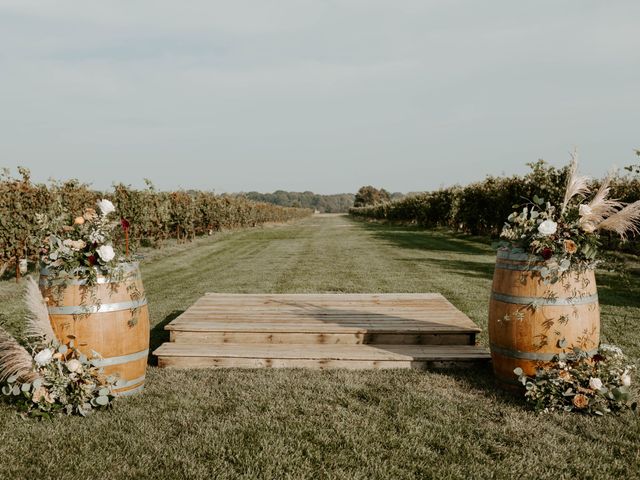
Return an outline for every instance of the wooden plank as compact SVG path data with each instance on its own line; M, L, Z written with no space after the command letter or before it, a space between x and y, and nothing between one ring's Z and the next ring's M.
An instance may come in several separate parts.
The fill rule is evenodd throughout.
M200 346L177 344L165 344L153 353L158 356L160 367L200 368L205 367L266 368L387 368L424 368L431 362L456 362L487 361L490 357L486 349L470 346L419 346L411 345L383 347L331 345L299 346L293 349L291 345L276 345L262 346L232 345Z
M476 333L480 331L478 327L471 329L445 324L425 324L403 323L386 324L346 323L328 323L324 322L312 323L308 322L300 323L283 323L271 322L267 323L251 322L237 322L233 323L208 321L192 322L185 321L169 324L164 328L168 330L185 331L240 331L263 332L282 332L299 333L303 332L314 333L367 333L386 332L409 333Z
M426 345L474 345L474 335L428 333L424 334L396 333L346 333L280 332L268 331L264 332L210 331L183 331L171 330L170 341L176 343L199 344L246 343L313 344L390 344L399 345L403 344Z
M308 359L359 360L399 360L444 359L460 356L468 356L477 357L487 354L486 350L479 347L466 345L387 345L383 346L359 345L294 345L268 344L237 344L205 345L170 343L165 343L153 353L159 356L199 356L238 358L275 358Z
M162 368L239 368L246 369L269 368L298 368L323 370L336 369L354 370L375 369L406 369L423 370L431 368L446 368L454 366L461 366L471 363L489 360L485 358L463 358L410 361L361 361L292 359L253 359L202 357L158 357L158 366Z

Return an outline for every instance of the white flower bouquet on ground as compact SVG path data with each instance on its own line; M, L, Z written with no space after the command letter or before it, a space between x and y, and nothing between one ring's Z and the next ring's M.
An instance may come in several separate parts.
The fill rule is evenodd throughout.
M51 326L47 309L36 282L28 276L26 295L27 305L30 312L27 324L27 335L28 341L25 347L6 331L0 327L0 396L16 406L23 415L32 417L49 418L60 414L85 416L95 410L110 406L114 397L112 388L119 386L115 378L105 376L98 362L100 358L97 354L90 358L78 351L72 340L68 346L59 342L56 338Z
M620 412L627 409L637 410L637 403L633 400L631 391L632 377L635 367L617 346L602 344L595 355L589 356L586 352L576 351L556 357L550 367L538 370L535 377L529 379L519 367L514 371L526 389L525 398L537 411L572 411L598 415Z

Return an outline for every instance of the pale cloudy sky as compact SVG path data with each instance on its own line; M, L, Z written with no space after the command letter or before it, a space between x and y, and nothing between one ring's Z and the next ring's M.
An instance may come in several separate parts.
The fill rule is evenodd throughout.
M196 1L136 0L64 1L0 0L0 166L28 165L36 179L75 177L104 189L116 181L140 185L146 176L164 189L181 187L233 191L311 190L323 193L354 191L363 184L374 184L395 191L415 191L482 179L487 174L525 172L524 164L542 157L558 166L567 160L569 150L578 146L584 172L600 176L613 164L623 166L634 162L633 148L640 148L640 1L492 1L314 0Z

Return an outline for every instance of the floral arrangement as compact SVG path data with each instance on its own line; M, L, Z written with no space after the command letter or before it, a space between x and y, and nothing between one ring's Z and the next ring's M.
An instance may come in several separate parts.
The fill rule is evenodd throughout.
M44 232L45 241L41 249L41 261L53 277L60 278L81 277L87 280L88 285L94 284L99 273L110 275L116 271L116 266L123 260L122 256L117 254L113 246L115 233L119 226L128 234L129 223L123 219L119 222L111 218L116 209L112 202L106 199L102 199L97 202L97 209L87 208L82 216L76 217L71 225L63 225L61 229L53 229L45 216L38 217Z
M538 411L550 412L555 411L573 411L596 415L621 412L626 409L637 410L637 402L633 401L630 388L632 383L632 373L636 369L617 346L601 344L596 354L592 356L583 351L577 349L567 354L558 355L548 367L538 370L534 378L527 377L519 367L514 372L526 389L525 398Z
M109 407L113 400L112 388L118 385L115 378L105 376L101 368L95 365L99 355L89 358L74 347L72 339L69 346L59 343L51 327L46 305L35 281L29 277L27 282L26 297L29 314L27 325L27 334L28 344L26 348L4 329L0 328L0 391L5 399L16 405L25 416L48 418L62 414L70 415L75 414L85 416L96 409Z
M537 196L523 205L514 205L518 210L513 212L508 218L500 235L504 241L501 246L515 252L527 253L541 258L545 263L541 270L542 277L549 283L555 283L567 271L582 271L593 268L597 263L600 243L599 238L601 231L611 231L617 233L624 241L630 233L640 233L640 201L627 205L609 198L611 177L604 180L595 194L590 191L590 178L578 175L576 155L572 156L564 198L562 205L554 205Z

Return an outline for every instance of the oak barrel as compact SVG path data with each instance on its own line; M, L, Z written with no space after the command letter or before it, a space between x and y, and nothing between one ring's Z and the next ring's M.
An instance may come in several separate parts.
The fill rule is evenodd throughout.
M140 392L144 386L149 347L149 319L147 303L138 263L123 263L118 268L119 274L108 277L99 275L95 285L89 286L85 279L75 278L64 281L52 278L47 270L43 269L40 276L40 288L46 300L53 329L60 341L68 344L72 339L77 349L91 358L96 351L102 358L93 361L97 365L103 367L105 375L116 375L120 380L114 391L117 395L130 395Z
M581 273L571 272L565 273L557 282L545 284L540 273L545 264L542 258L503 250L498 250L489 309L489 336L493 367L498 379L507 384L517 384L517 377L512 371L519 366L527 375L534 376L537 369L545 366L555 355L569 351L575 347L593 354L599 345L600 319L598 298L594 272L590 270Z

